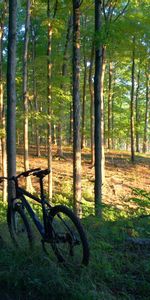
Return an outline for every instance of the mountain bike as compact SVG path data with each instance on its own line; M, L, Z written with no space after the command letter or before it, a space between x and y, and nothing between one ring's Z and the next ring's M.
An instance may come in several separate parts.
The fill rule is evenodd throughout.
M49 169L42 170L38 168L39 169L33 169L23 172L16 176L10 178L4 177L0 177L0 183L5 179L13 181L15 186L16 197L11 202L8 206L7 213L7 220L10 234L16 246L24 246L26 240L29 246L32 246L34 242L34 236L28 217L30 216L31 221L33 221L42 238L41 242L45 251L46 251L47 247L51 247L59 262L72 265L88 265L89 261L89 247L85 232L81 223L77 216L66 206L62 205L51 206L46 199L43 186L43 178L50 173ZM40 186L40 197L35 196L20 186L19 181L20 177L32 176L36 176L39 180ZM33 208L26 198L26 197L35 201L40 205L42 216L41 220ZM27 216L27 211L29 216Z

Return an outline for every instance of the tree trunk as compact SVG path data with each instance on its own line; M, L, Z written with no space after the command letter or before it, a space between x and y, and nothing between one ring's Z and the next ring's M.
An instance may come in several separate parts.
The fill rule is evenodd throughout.
M48 87L47 91L48 109L48 114L51 118L52 111L51 110L51 100L52 102L51 95L51 72L52 66L51 57L51 53L52 35L52 26L50 18L50 0L47 0L47 8L48 26L48 43L47 54L48 58L47 63L47 87ZM52 133L51 126L51 122L49 119L48 126L48 137L47 141L48 151L48 167L51 171L49 175L48 176L48 192L49 200L53 199L52 198Z
M69 144L72 145L73 141L73 108L71 103L70 105L70 121L69 136Z
M150 76L148 72L146 74L146 102L145 117L144 135L143 144L143 151L145 154L148 150L148 129L149 119L150 103L150 90L149 92L150 84Z
M67 56L69 43L71 38L72 24L72 16L69 16L68 23L66 38L66 40L65 44L63 57L62 72L62 77L65 78L67 74ZM57 127L58 131L58 136L57 147L58 145L57 154L58 156L63 157L62 142L62 120L64 119L63 112L63 100L60 104L60 110L59 108L60 114L59 119L60 119ZM65 86L63 82L61 85L61 89L64 90L65 90Z
M115 123L115 111L114 113L115 109L115 90L116 82L115 73L113 75L113 87L112 98L112 102L111 100L112 104L111 110L112 112L112 117L111 122L112 124L111 123L112 129L112 149L115 149L115 141L114 137ZM114 70L115 71L115 67Z
M93 77L93 72L94 56L94 43L92 43L91 57L90 61L89 76L89 86L91 101L90 108L90 112L91 128L91 163L93 167L95 162L94 143L94 94Z
M140 152L140 148L139 137L140 139L139 132L139 126L140 118L139 107L138 103L139 105L139 95L140 79L140 67L139 70L137 80L136 96L135 102L136 104L136 152Z
M131 138L131 161L134 162L135 158L135 154L134 137L135 133L134 126L134 105L135 107L134 98L135 81L135 37L133 37L133 44L132 61L132 65L131 82L132 83L131 90L131 100L130 113L131 113L130 118L130 122Z
M111 133L112 129L112 110L111 112L112 106L112 62L110 62L109 65L109 80L108 95L108 149L110 150L112 147L112 131Z
M36 31L34 27L34 25L33 24L31 28L32 38L32 64L33 68L32 70L33 86L33 98L35 105L35 111L38 115L39 109L38 104L37 93L37 89L36 76L35 67L36 51ZM36 141L36 153L37 157L40 157L40 144L39 127L37 119L35 122L36 124L36 131L35 135Z
M61 158L62 156L63 158L62 145L62 127L60 122L57 127L57 156Z
M83 91L82 109L82 130L81 145L82 150L85 146L85 111L86 95L86 91L87 75L87 63L85 55L85 44L84 47L84 76Z
M24 44L23 63L23 93L24 113L24 167L25 171L29 170L29 146L28 129L29 125L27 124L29 123L28 116L28 89L27 85L28 77L27 73L28 55L29 36L30 24L30 19L31 1L29 0L27 1L26 12L25 31L24 40ZM32 188L31 177L27 177L26 180L26 187L28 190L32 190Z
M57 144L56 139L56 126L53 122L52 125L52 144L56 145Z
M95 214L101 216L102 210L103 189L104 181L104 125L104 101L103 96L105 65L105 51L106 51L104 46L99 46L95 45L95 76L94 85L95 107ZM97 0L95 0L95 31L96 33L101 31L102 21L102 5L101 1Z
M7 7L7 1L4 1L4 5L3 10L1 14L0 31L0 115L2 134L1 139L1 143L2 161L2 176L6 177L7 175L7 165L6 146L6 141L5 116L4 100L4 96L3 72L3 66L2 68L3 60L3 39L4 27L4 23L6 15ZM2 198L4 202L7 200L7 182L5 181L3 181L3 193Z
M76 214L77 214L80 218L82 214L81 199L81 146L80 125L80 71L80 4L78 0L73 0L73 179L74 201L74 210Z
M15 81L16 71L16 29L17 7L17 0L10 0L9 3L9 17L8 40L8 49L7 72L7 157L8 173L8 177L11 177L16 175L16 85ZM13 198L15 197L15 191L14 182L9 180L8 185L8 200L10 204L12 199Z

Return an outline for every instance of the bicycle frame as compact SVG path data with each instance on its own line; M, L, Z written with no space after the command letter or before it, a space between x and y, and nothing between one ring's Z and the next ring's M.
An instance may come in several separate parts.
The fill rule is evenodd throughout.
M43 238L45 238L47 231L48 233L47 229L46 214L46 209L45 204L50 208L51 208L50 204L45 200L45 197L41 198L41 199L33 195L24 189L19 187L17 187L16 192L17 192L16 199L22 199L21 200L23 205L27 210L31 218L34 222L35 225ZM42 224L34 211L26 199L25 196L26 196L32 199L40 204L41 204L42 208L43 216L43 224ZM15 199L13 200L14 202L15 200Z

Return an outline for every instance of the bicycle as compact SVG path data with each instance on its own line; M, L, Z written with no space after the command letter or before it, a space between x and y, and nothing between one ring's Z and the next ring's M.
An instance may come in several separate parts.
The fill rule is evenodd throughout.
M44 192L43 183L43 178L50 173L49 169L42 170L38 168L39 169L33 169L23 172L16 176L10 178L4 177L0 177L0 183L5 179L9 180L13 180L15 184L16 196L8 206L7 213L7 220L10 233L11 237L14 241L15 245L19 247L26 237L29 246L33 246L34 238L33 232L27 217L26 212L27 211L31 219L34 223L42 238L41 243L42 241L43 249L46 251L45 245L50 245L59 262L66 264L83 265L87 266L89 262L89 248L87 239L84 230L80 221L71 210L67 207L63 205L57 205L52 207L46 199ZM19 186L18 180L21 176L25 177L33 175L39 178L40 188L40 197L35 196ZM35 201L41 205L42 209L42 222L39 218L27 200L25 196Z

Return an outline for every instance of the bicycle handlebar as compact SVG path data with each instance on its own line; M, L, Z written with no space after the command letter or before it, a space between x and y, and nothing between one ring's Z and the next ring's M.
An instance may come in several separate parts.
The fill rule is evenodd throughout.
M41 178L49 174L50 172L50 170L48 169L42 170L39 168L35 168L37 169L31 169L27 171L23 172L16 176L12 176L11 178L5 177L0 177L0 183L2 183L4 179L9 180L14 180L14 181L22 176L27 177L28 177L31 172L33 176L36 176L40 178L41 176Z
M16 178L18 178L22 176L27 177L30 175L28 174L38 171L42 170L39 168L34 168L36 169L31 169L27 171L23 172L16 176Z

